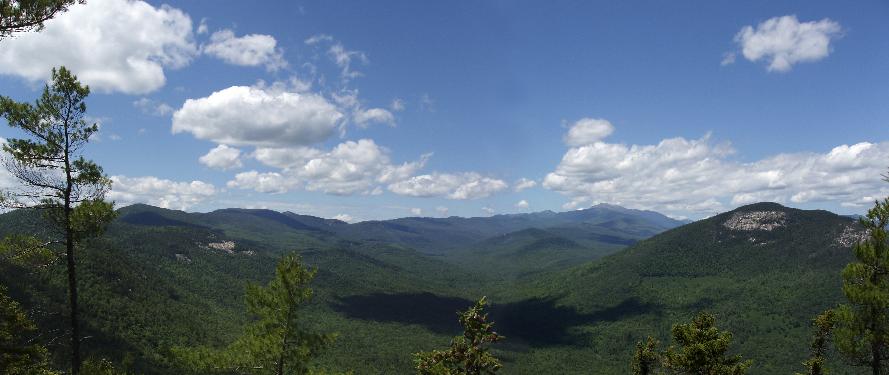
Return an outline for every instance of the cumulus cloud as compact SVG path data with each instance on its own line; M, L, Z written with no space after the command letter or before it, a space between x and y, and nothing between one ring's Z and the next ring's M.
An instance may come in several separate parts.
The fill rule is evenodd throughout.
M206 154L199 158L199 162L204 165L213 169L226 170L241 168L243 165L241 159L241 150L222 144L212 149Z
M387 187L391 192L401 195L420 197L442 197L459 200L483 198L506 189L508 185L502 180L486 177L474 172L466 172L458 174L438 173L419 175L391 184Z
M437 208L436 206L436 211L438 212L440 216L447 216L449 211L450 210L446 207L442 206L438 206Z
M210 43L203 47L203 52L207 54L218 58L230 64L244 66L265 66L268 71L275 71L288 65L283 56L283 51L277 47L277 42L273 36L261 34L250 34L238 37L229 29L224 29L211 34Z
M151 115L156 116L166 116L173 113L174 109L172 107L165 103L157 101L144 97L139 99L132 102L133 106L140 110L142 113Z
M112 181L112 191L108 193L108 198L121 205L127 205L135 203L145 203L165 208L185 210L214 196L217 192L213 185L202 181L178 182L150 176L144 177L128 177L119 175L110 177Z
M279 172L260 173L255 171L239 173L234 180L229 182L229 187L253 189L262 192L284 192L301 186L309 191L318 191L333 195L370 194L378 194L382 192L380 186L409 178L424 166L430 155L424 155L417 161L394 164L391 160L388 150L368 138L357 141L347 141L326 152L310 148L281 149L261 148L254 153L254 158L267 165L283 169Z
M412 215L417 216L421 216L423 211L422 210L421 208L411 208L410 211Z
M290 176L286 176L276 172L266 172L262 173L257 171L249 171L236 174L234 179L227 182L227 187L231 188L248 189L263 193L284 193L300 185L300 180Z
M493 215L496 211L495 209L489 206L484 206L480 209L484 212L489 215Z
M515 204L515 206L516 208L525 209L529 208L529 203L525 200L521 200Z
M320 95L310 93L281 90L279 86L265 87L234 86L213 93L203 98L186 100L182 107L173 114L172 133L188 132L200 139L210 140L220 144L241 145L248 145L260 147L274 147L307 145L322 141L334 134L343 115L336 106Z
M391 126L395 126L395 119L393 114L387 110L380 108L372 108L370 109L357 111L354 117L356 124L361 127L365 127L371 123L378 123L387 124Z
M734 39L739 46L744 57L753 62L764 60L768 63L767 71L788 72L794 64L802 62L812 62L820 60L828 56L831 52L831 41L841 36L843 30L838 23L826 18L819 21L800 22L795 15L789 15L769 19L756 26L745 26L737 33Z
M538 183L534 180L529 179L525 178L520 179L514 183L514 190L515 192L519 192L535 187Z
M197 53L197 47L193 40L192 21L186 13L166 5L155 7L143 1L113 0L91 0L83 5L74 5L66 12L46 22L44 31L31 33L21 33L15 37L4 40L0 53L0 74L19 76L31 81L40 81L48 79L52 68L63 65L72 70L82 82L101 92L121 92L129 94L143 94L157 90L166 83L164 68L179 68L188 64Z
M544 178L543 186L571 197L565 208L576 208L599 201L655 210L677 215L699 216L712 214L738 205L766 200L788 203L832 202L848 206L854 205L863 196L880 196L889 194L880 178L889 159L889 143L862 143L838 146L826 153L793 153L781 154L748 163L735 162L728 157L735 152L728 144L714 144L708 135L698 139L672 138L663 140L655 145L626 145L598 141L570 148L555 169Z
M566 144L570 146L575 146L593 143L602 139L610 135L614 130L613 126L609 121L602 119L584 118L575 122L566 134L563 139Z

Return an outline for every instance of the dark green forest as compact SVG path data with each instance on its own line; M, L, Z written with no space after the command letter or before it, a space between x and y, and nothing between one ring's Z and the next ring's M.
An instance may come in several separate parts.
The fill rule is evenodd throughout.
M447 245L432 242L423 252L378 238L399 238L451 226L459 233L461 219L416 219L411 222L355 224L332 223L334 227L369 226L377 231L363 230L367 238L358 238L351 228L338 233L318 219L264 210L221 210L205 214L174 211L141 205L122 208L106 233L83 248L81 282L87 337L84 346L91 357L108 359L127 372L153 374L184 371L172 353L173 348L201 346L222 348L240 335L251 320L244 308L245 289L248 283L265 283L272 278L277 260L293 251L318 272L311 285L316 297L306 305L301 322L314 331L338 333L336 341L313 362L330 370L385 374L414 372L413 353L444 347L461 330L455 313L471 307L478 296L488 296L491 319L505 339L493 347L493 353L503 361L503 373L628 373L635 343L651 334L666 343L672 326L706 310L717 317L719 326L734 333L733 350L754 361L750 374L793 373L807 357L812 317L843 300L840 272L853 258L847 239L858 227L853 219L822 211L802 211L764 202L665 231L626 247L637 238L611 223L643 219L605 207L589 209L573 240L559 235L562 220L552 227L532 215L489 218L489 227L473 225L474 230L487 230L476 243L461 250L439 250ZM64 273L55 264L39 269L4 261L1 281L29 312L41 332L64 332L60 315L65 305ZM784 225L773 230L738 230L725 226L733 216L759 212L784 212ZM0 216L3 234L40 232L42 218L33 211L19 210ZM64 342L45 342L59 365L66 363ZM857 373L832 355L833 373ZM495 235L516 228L512 222L527 222L537 226Z

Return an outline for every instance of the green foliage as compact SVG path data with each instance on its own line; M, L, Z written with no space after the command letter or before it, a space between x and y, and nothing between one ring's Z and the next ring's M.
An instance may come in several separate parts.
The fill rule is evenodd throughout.
M49 370L47 360L47 350L42 346L32 342L37 327L24 313L17 302L11 299L6 293L6 288L0 284L0 373L11 375L50 375L56 373Z
M740 355L727 355L732 339L732 333L718 329L715 324L715 317L707 313L701 313L693 319L692 323L675 325L672 330L673 340L678 344L679 348L672 346L663 354L663 367L674 374L714 375L744 375L752 364L751 360L743 360Z
M11 127L21 129L29 138L9 138L2 149L12 157L4 161L7 169L18 181L20 186L4 192L0 197L0 204L14 208L36 207L42 210L53 225L56 236L46 244L63 243L67 267L69 301L68 305L71 330L72 374L77 375L81 367L80 336L75 250L78 242L101 234L106 226L114 217L113 204L102 202L112 183L99 166L81 155L82 148L98 130L98 125L85 122L85 99L89 94L89 88L80 84L76 77L66 67L52 70L51 84L45 85L42 95L34 105L16 102L8 97L0 97L0 113Z
M460 323L464 329L463 335L454 338L449 349L442 351L436 350L429 352L416 353L415 358L417 373L423 375L470 375L493 374L502 368L500 361L490 353L488 346L505 338L496 333L493 329L494 322L488 322L488 314L484 311L487 304L486 298L482 297L475 305L464 312L458 313Z
M33 30L39 30L43 27L43 23L60 13L65 11L69 6L77 2L82 3L85 1L83 0L0 0L0 38L9 36L16 32L21 32Z
M889 249L886 227L889 222L889 198L877 202L859 222L868 232L867 239L856 244L853 249L856 261L849 263L842 272L843 290L848 302L837 308L837 323L834 335L836 348L852 365L870 367L874 374L879 374L884 372L889 358Z
M661 356L658 350L659 342L654 338L650 336L644 341L637 342L633 358L631 364L633 375L653 375L658 367L661 359Z
M330 334L318 334L305 329L300 319L299 308L311 300L313 293L308 285L314 278L317 271L303 266L299 257L295 255L287 255L277 265L274 277L266 287L250 284L247 289L246 302L248 310L257 320L247 327L245 334L223 351L204 349L180 351L186 361L198 369L246 374L310 374L309 362L323 349L333 343L335 336Z
M829 309L824 312L813 319L813 325L815 329L815 333L810 347L811 351L810 357L802 364L809 370L805 375L825 375L829 373L826 368L828 344L837 319L836 313L833 310ZM804 375L798 373L796 375Z
M380 242L341 241L338 235L302 228L285 220L292 215L259 210L221 210L208 213L190 213L138 205L121 208L119 217L104 236L83 246L78 270L81 280L86 355L108 359L127 372L152 375L184 373L172 363L171 347L227 347L251 324L243 305L246 283L268 283L281 256L291 249L299 249L301 258L319 270L312 284L314 299L301 312L307 327L319 332L343 332L344 336L312 361L315 366L340 371L352 369L361 374L402 374L416 371L411 353L420 348L446 348L455 334L462 331L452 312L473 305L473 296L487 295L499 302L489 310L498 332L510 338L505 346L495 345L494 353L514 375L595 373L605 375L626 375L637 339L650 335L668 344L671 326L703 309L718 314L720 327L733 332L733 350L757 361L749 375L792 374L807 357L811 317L843 300L839 272L852 258L851 250L834 242L848 227L859 228L852 220L823 211L800 211L773 205L754 205L745 210L784 210L787 214L787 227L767 232L731 232L722 225L733 213L722 214L651 238L615 255L562 272L541 274L531 279L502 284L411 249ZM40 270L19 267L0 258L0 279L31 312L42 332L65 332L64 323L55 312L65 307L65 268L55 264ZM39 233L48 226L34 210L18 210L0 215L0 236L12 233ZM833 356L827 359L833 375L860 374ZM235 241L234 253L208 248L207 243ZM55 368L67 368L63 350L53 350Z
M91 359L85 360L80 371L84 375L126 375L126 372L120 371L115 368L112 362L106 359Z

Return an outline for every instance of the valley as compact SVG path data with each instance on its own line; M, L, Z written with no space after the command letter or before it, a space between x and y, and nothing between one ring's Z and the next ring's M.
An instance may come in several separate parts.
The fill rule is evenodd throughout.
M808 322L815 314L843 300L839 272L852 258L848 246L860 233L854 220L827 212L798 210L761 202L691 223L674 220L660 214L605 205L563 213L545 212L475 218L411 218L350 224L340 221L266 210L227 209L204 213L189 213L142 205L125 206L104 236L89 243L82 252L84 316L89 338L85 346L91 355L105 356L137 373L158 374L178 371L171 348L200 345L219 346L235 337L249 318L242 309L245 285L266 282L280 256L294 250L319 272L312 286L317 297L306 309L305 324L319 331L339 333L336 343L317 360L327 368L364 374L411 373L413 366L411 353L444 346L460 331L454 315L484 294L492 301L491 316L498 332L508 338L493 349L504 360L504 374L567 373L626 374L634 344L649 334L667 342L670 326L705 310L717 315L720 325L735 333L736 350L756 362L750 374L791 373L807 356ZM0 281L32 312L41 329L53 332L65 329L57 313L64 310L65 294L63 274L27 268L0 262ZM40 230L40 217L26 210L0 215L1 234ZM837 362L834 374L855 373Z

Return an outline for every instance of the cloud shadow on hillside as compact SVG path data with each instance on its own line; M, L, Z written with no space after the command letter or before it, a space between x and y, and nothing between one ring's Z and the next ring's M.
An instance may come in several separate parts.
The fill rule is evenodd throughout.
M534 298L503 304L491 304L490 317L495 323L495 329L507 338L526 342L533 346L548 346L578 344L584 340L584 335L574 328L585 325L613 321L631 316L647 314L660 314L661 306L642 302L634 298L627 299L616 305L590 313L581 313L571 307L556 305L556 298ZM475 302L462 298L436 295L432 293L399 293L395 294L379 293L341 297L330 306L336 311L350 318L381 322L419 325L436 333L454 335L459 334L461 328L457 320L457 312L469 308Z

